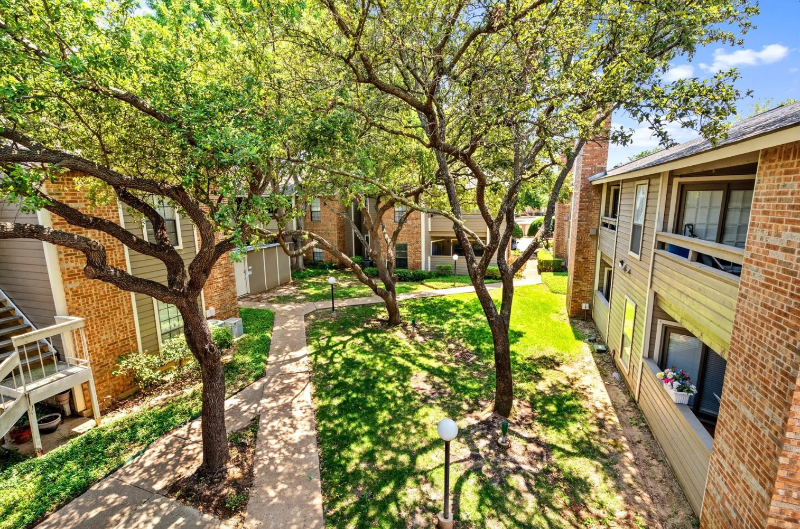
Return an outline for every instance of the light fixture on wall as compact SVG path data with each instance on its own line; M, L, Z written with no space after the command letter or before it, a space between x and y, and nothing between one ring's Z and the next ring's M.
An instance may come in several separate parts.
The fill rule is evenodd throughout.
M619 262L619 266L621 270L627 273L630 273L631 269L629 265L627 265L624 259L620 259Z

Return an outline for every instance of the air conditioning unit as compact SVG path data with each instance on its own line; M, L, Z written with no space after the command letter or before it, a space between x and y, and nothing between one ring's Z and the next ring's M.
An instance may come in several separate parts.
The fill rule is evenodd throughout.
M212 328L225 325L223 324L225 323L221 320L215 319L210 319L206 321L211 329Z
M236 339L243 335L243 324L241 318L230 318L223 321L222 324L227 327L230 328L233 338Z

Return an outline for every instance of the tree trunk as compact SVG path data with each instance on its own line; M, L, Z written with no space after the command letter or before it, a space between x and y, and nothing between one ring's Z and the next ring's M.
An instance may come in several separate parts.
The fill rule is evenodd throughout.
M184 332L188 346L200 364L202 384L202 404L201 427L203 446L203 470L207 473L214 473L224 468L229 456L224 412L225 390L224 374L220 352L214 344L208 324L196 300L190 300L178 307L184 320Z
M389 292L390 296L384 299L385 304L388 315L388 325L391 327L399 325L401 323L401 319L399 305L396 296L396 292Z
M496 380L496 386L494 404L494 412L504 417L509 417L512 411L514 402L513 389L513 384L510 353L510 343L508 335L508 326L500 316L488 320L493 339Z

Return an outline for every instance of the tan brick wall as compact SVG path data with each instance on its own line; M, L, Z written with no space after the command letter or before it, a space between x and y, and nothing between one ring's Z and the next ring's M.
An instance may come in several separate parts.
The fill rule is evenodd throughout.
M87 279L84 273L85 255L78 251L58 246L59 263L69 315L85 318L86 322L85 332L97 391L101 404L108 403L107 396L115 397L133 389L132 381L125 377L112 375L119 356L138 349L132 303L130 294L102 281ZM59 177L55 183L48 184L48 192L56 199L84 212L119 223L119 210L116 202L110 205L90 207L82 192L76 189L73 181L74 175L70 173ZM54 229L86 236L102 243L106 249L108 264L126 271L126 263L123 245L105 233L73 227L57 216L53 215L52 220Z
M570 214L570 203L565 203L557 202L555 206L554 217L555 220L553 238L553 253L554 257L565 260L567 259L567 255L569 234L569 221L565 220Z
M797 383L800 361L800 219L800 141L762 151L759 164L721 405L709 470L701 522L703 528L726 529L767 528L770 515L774 521L768 527L798 527L797 473L800 468L798 461Z
M570 230L570 239L568 261L569 276L566 301L569 315L576 316L583 314L582 303L591 303L594 283L597 235L590 235L590 228L598 229L601 195L600 187L592 185L588 180L589 177L606 169L608 153L608 139L600 139L586 143L575 162L573 178L574 184ZM610 118L605 125L610 127Z
M206 308L214 307L216 312L214 318L222 320L239 316L238 303L238 299L236 294L234 265L230 258L229 253L222 256L213 267L210 275L203 289Z

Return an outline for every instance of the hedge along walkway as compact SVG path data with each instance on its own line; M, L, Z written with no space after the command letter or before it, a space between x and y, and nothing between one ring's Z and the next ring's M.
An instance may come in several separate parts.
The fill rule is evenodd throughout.
M262 400L259 406L260 420L254 468L254 476L245 522L247 527L274 529L323 529L324 522L319 460L316 433L315 411L311 388L311 370L305 331L305 316L313 311L330 309L330 301L299 304L270 305L266 303L240 302L240 307L265 308L275 311L275 319ZM398 295L399 300L433 297L474 292L474 286L413 292ZM341 307L382 303L378 296L343 300L335 305ZM534 277L515 281L515 287L542 283L536 273ZM500 283L486 286L491 290L501 288Z

